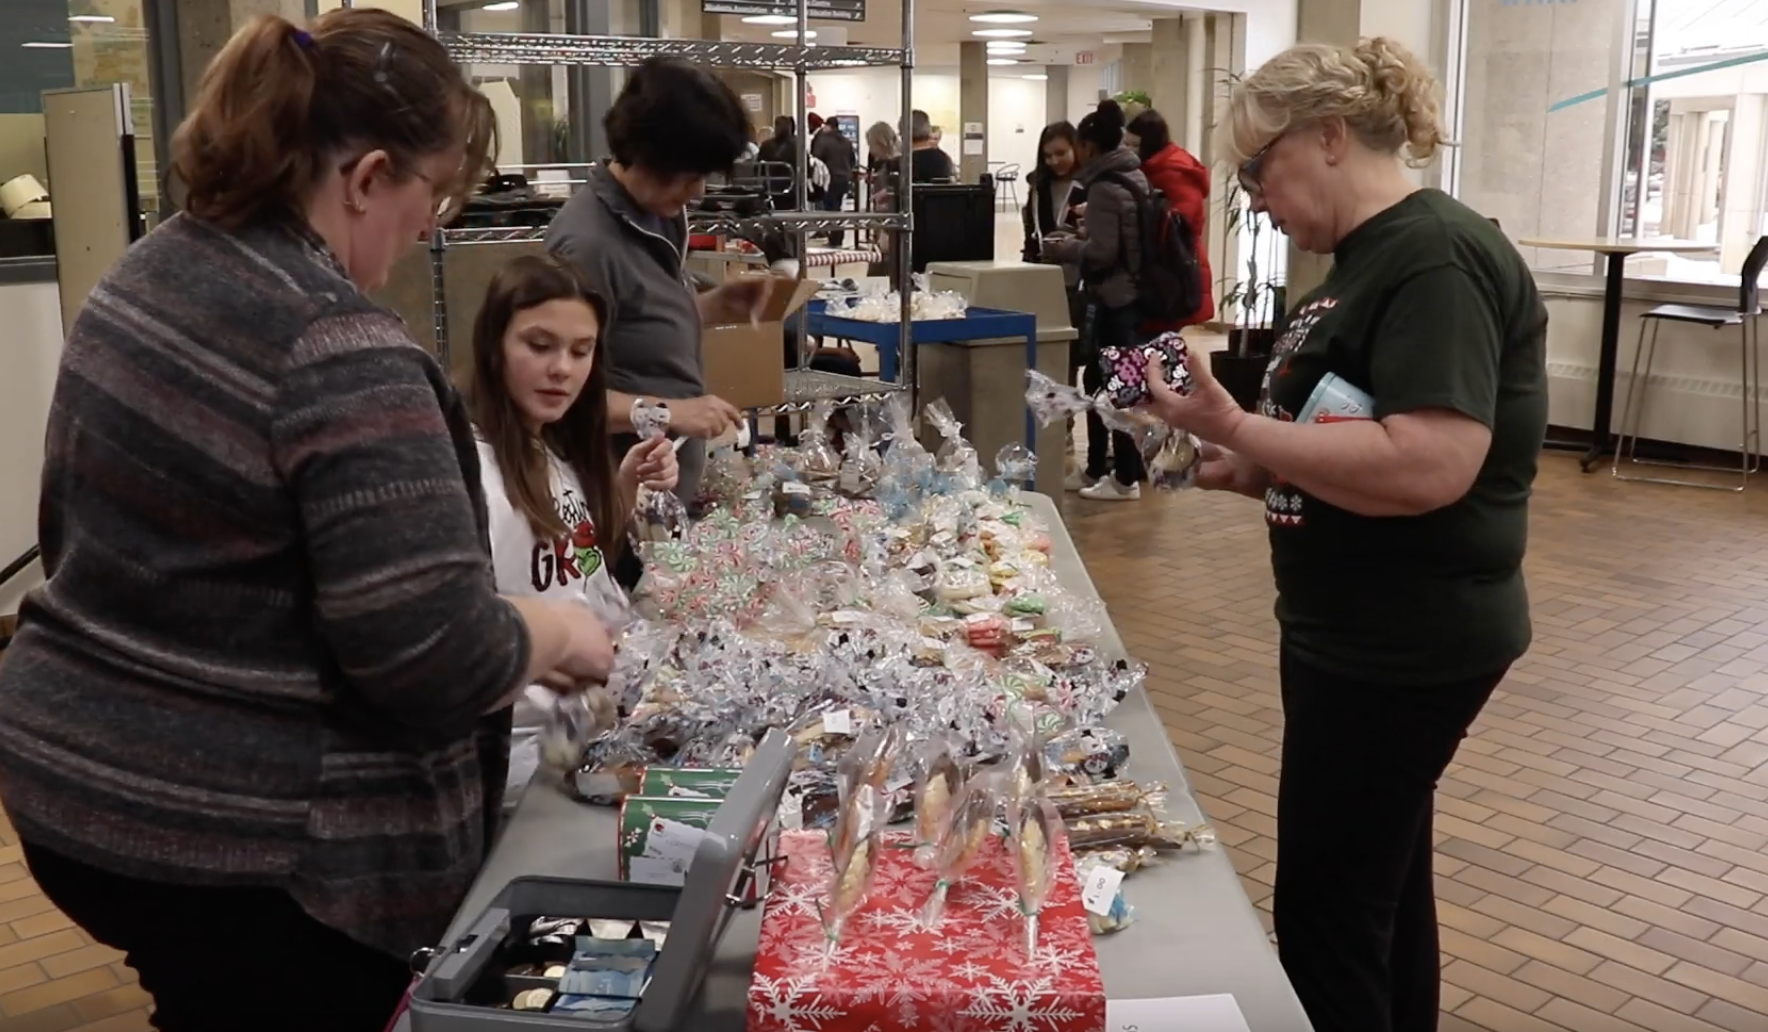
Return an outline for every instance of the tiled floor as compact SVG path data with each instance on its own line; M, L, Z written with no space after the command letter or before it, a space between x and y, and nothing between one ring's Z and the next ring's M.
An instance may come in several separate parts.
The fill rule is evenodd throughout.
M1768 1025L1768 596L1768 497L1617 483L1604 472L1584 477L1563 453L1547 456L1533 510L1528 569L1537 643L1499 690L1440 787L1436 862L1444 948L1444 1031L1762 1032ZM1280 733L1268 554L1259 504L1236 497L1189 493L1151 496L1137 503L1066 502L1070 527L1130 649L1151 664L1153 697L1252 899L1268 910L1275 854L1274 810ZM1346 801L1346 828L1354 831L1355 803Z

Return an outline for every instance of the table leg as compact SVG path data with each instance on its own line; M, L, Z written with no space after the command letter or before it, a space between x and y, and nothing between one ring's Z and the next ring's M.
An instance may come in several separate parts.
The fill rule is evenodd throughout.
M1591 445L1580 462L1583 472L1590 473L1612 449L1611 421L1615 383L1617 375L1619 326L1624 282L1624 266L1627 254L1611 251L1607 256L1606 281Z

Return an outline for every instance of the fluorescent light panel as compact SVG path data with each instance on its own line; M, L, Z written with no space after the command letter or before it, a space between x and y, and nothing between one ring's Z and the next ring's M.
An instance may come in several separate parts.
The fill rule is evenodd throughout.
M1016 65L1022 63L1016 59L1008 58L989 58L986 62L987 65L996 66L1005 66Z
M780 14L782 15L758 15L748 16L741 19L744 24L777 26L796 25L797 20L794 16Z
M1028 24L1038 20L1036 15L1021 12L1007 11L993 11L980 14L971 15L969 21L987 24Z
M1010 39L1018 38L1022 39L1032 36L1033 32L1027 29L992 28L988 29L973 30L972 35L979 38Z
M73 47L71 42L32 41L21 44L22 48L41 49L65 49Z
M75 23L102 24L115 23L115 18L108 15L102 15L92 14L90 15L71 15L68 20Z
M788 29L772 32L771 34L774 38L787 39L797 39L799 34L796 29ZM816 30L807 30L804 36L808 39L814 40L817 36Z
M1024 80L1035 81L1048 81L1048 74L1029 74L1023 76Z

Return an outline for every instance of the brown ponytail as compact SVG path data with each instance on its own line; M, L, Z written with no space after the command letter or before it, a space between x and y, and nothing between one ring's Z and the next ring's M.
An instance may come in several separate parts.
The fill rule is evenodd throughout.
M464 156L456 182L437 185L455 201L467 196L491 168L495 128L488 101L467 83L440 43L406 19L375 8L350 8L328 12L308 32L275 15L259 15L237 32L205 70L193 108L173 137L172 174L185 191L184 207L195 216L232 228L260 220L294 218L333 162L346 162L356 153L382 148L392 155L397 173L408 174L416 160L460 148Z

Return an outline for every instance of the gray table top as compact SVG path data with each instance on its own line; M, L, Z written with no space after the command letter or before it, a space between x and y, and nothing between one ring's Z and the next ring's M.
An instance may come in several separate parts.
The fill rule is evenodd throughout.
M1124 889L1137 918L1126 930L1094 939L1108 999L1129 999L1229 993L1235 997L1252 1032L1311 1032L1311 1026L1223 849L1174 855L1127 878ZM536 783L529 788L447 934L458 936L503 886L517 877L538 875L611 880L615 877L616 810L575 803L551 786ZM707 976L695 1032L741 1032L760 921L758 911L739 911L730 922ZM1145 692L1137 691L1113 712L1107 723L1127 736L1131 752L1129 775L1139 780L1165 782L1172 791L1168 806L1173 818L1194 822L1203 818L1186 785L1183 769ZM1027 494L1029 507L1051 528L1054 571L1069 590L1096 597L1096 591L1051 498ZM1123 644L1108 624L1099 648L1110 657L1123 654ZM395 1028L408 1032L407 1018Z

